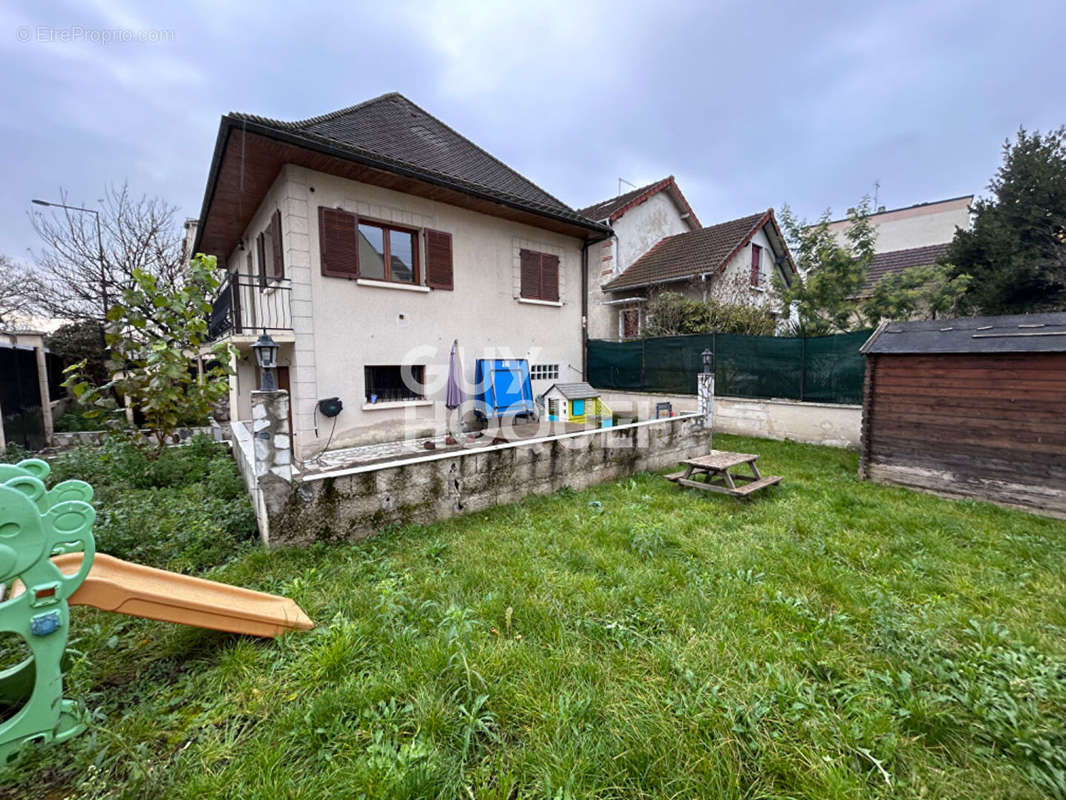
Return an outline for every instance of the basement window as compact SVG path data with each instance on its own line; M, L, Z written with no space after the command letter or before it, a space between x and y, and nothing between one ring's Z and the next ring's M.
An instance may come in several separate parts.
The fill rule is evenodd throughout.
M365 399L368 404L391 402L420 401L424 399L424 365L375 365L364 367Z
M531 367L531 374L530 376L532 380L557 380L559 376L559 364L533 364Z

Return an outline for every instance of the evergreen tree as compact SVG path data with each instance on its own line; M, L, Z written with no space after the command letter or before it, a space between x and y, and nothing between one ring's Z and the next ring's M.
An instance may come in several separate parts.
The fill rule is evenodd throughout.
M1020 313L1066 309L1066 126L1045 134L1020 129L1014 143L1004 142L1003 162L989 186L993 198L978 200L974 206L975 219L972 231L958 230L943 263L953 265L953 276L971 275L972 279L963 298L964 307L973 313L988 314Z

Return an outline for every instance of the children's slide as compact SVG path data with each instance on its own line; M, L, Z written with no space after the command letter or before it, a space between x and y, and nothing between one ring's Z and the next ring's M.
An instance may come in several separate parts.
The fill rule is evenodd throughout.
M131 563L98 552L83 583L69 598L69 605L82 605L138 617L262 637L274 637L293 630L310 630L314 624L291 599ZM77 552L54 556L52 561L64 575L75 575L81 566L82 554Z

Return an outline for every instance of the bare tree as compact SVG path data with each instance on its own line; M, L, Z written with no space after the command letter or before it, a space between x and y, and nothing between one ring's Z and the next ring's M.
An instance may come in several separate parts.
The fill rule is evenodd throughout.
M32 307L32 288L33 281L28 271L5 256L0 255L0 328L13 325L20 316L29 312Z
M133 198L126 183L108 187L98 209L99 231L93 214L56 207L32 213L32 222L44 245L37 257L37 268L33 299L36 306L49 315L74 320L103 320L109 305L118 300L124 290L132 287L134 271L143 271L154 275L163 287L179 285L183 276L181 229L175 221L176 208L162 199L145 196ZM61 190L61 202L69 206L67 192Z

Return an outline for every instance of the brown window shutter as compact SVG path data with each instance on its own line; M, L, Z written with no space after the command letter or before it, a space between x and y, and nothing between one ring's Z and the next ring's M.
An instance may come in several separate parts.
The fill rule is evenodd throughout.
M541 299L541 280L540 253L523 249L520 252L520 296L527 299Z
M269 229L272 239L272 270L271 277L279 280L285 278L284 259L282 247L282 238L281 215L280 210L276 210L273 214Z
M559 259L557 256L548 254L541 254L541 299L549 301L559 301Z
M454 290L453 274L452 237L450 233L427 229L425 233L426 255L426 282L429 287L439 289Z
M352 213L333 208L319 207L319 229L321 272L323 276L348 278L352 279L358 277L357 217Z
M265 238L262 232L256 237L256 245L258 268L258 281L261 288L266 286L266 272L267 272L265 260Z

